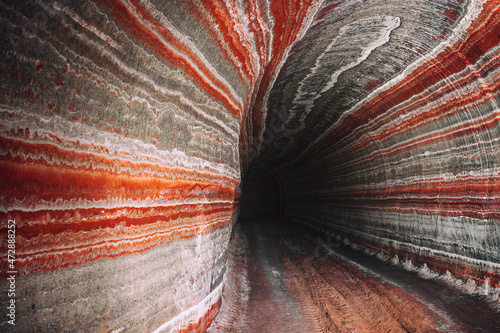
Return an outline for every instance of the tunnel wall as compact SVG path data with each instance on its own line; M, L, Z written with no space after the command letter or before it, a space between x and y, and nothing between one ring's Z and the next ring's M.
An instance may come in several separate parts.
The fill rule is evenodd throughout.
M1 79L1 173L2 273L16 270L16 331L153 331L160 326L164 332L195 325L202 327L217 313L225 264L225 249L230 235L235 187L239 182L239 123L237 107L241 102L238 97L248 88L240 84L234 90L209 68L207 59L200 60L200 52L188 38L181 17L190 13L186 7L167 17L150 3L133 1L127 4L117 1L13 1L0 3L2 59L0 65ZM16 221L15 270L7 267L7 220ZM3 275L1 305L7 304L5 280ZM197 34L195 38L210 38L207 34ZM2 330L12 328L2 320ZM235 73L230 73L227 80L234 80ZM170 31L160 26L170 24Z
M13 299L16 303L16 327L2 319L0 330L31 331L131 331L185 332L203 331L217 313L220 301L226 256L225 251L236 215L234 203L238 198L241 169L255 152L254 133L261 133L268 91L289 49L309 24L319 4L307 0L292 6L285 1L263 1L231 3L224 1L140 1L0 0L0 145L1 287L1 306ZM15 261L11 268L8 261L8 231L15 224ZM16 276L15 297L7 296L9 271Z
M349 25L357 26L359 31L348 36L360 46L379 36L374 23L370 32L360 32L362 22L390 22L379 30L387 29L389 36L366 57L362 58L356 46L339 46L326 37L320 52L311 55L311 41L321 44L321 33L328 33L316 21L303 39L295 47L281 72L270 97L270 105L277 105L267 124L265 138L272 138L263 149L261 156L262 163L272 166L283 184L285 217L341 236L379 250L383 250L420 266L424 264L440 273L450 272L458 277L500 287L500 145L500 92L500 14L497 1L455 2L454 15L443 15L440 20L426 20L425 33L411 26L412 19L421 20L427 15L423 7L413 12L413 16L404 16L404 11L394 12L386 8L383 13L399 20L377 16L380 8L373 5L344 18L333 36L350 33ZM344 57L342 74L338 72L332 87L319 86L333 77L325 67L338 68L334 56ZM412 43L420 46L406 49L417 53L410 59L403 49ZM297 63L310 64L311 70L298 72ZM332 14L323 20L330 20L333 26L340 18ZM388 32L391 19L396 27ZM430 36L434 36L434 41L423 42ZM337 6L336 11L348 10ZM319 95L315 91L329 91ZM271 157L281 154L281 159ZM444 32L439 39L437 32Z
M7 271L15 269L17 331L202 331L218 311L225 267L225 251L236 216L241 176L250 165L271 171L281 185L283 212L287 218L340 233L372 247L385 249L445 269L498 286L499 238L498 140L499 10L497 1L296 1L138 1L4 0L0 2L0 148L1 290L8 290ZM15 262L11 268L7 259L9 221L15 221ZM9 301L7 293L0 293L1 305Z

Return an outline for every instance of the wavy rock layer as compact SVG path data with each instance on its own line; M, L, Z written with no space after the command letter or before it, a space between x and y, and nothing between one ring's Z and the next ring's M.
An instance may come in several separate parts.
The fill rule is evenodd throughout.
M209 324L219 307L226 259L225 252L236 213L234 204L241 173L240 166L248 151L246 144L239 148L240 138L262 131L262 108L270 86L291 45L303 32L319 5L308 1L293 6L284 1L241 3L221 1L4 1L0 2L1 45L0 82L0 178L1 184L0 211L2 227L2 287L6 287L6 271L17 271L17 331L157 331L201 330ZM7 266L7 220L16 221L15 269ZM2 292L2 304L9 301Z
M342 3L326 2L305 36L296 44L281 71L269 98L269 112L260 157L257 162L270 168L282 184L284 213L287 218L308 224L411 260L418 265L426 264L439 272L449 271L459 277L500 286L500 189L499 146L500 10L498 1L405 1L373 1L367 2L347 1Z
M241 172L269 183L249 187L250 207L260 204L258 191L277 191L275 207L262 209L284 214L288 218L340 233L372 247L383 248L436 268L499 287L500 265L499 127L500 13L498 1L327 1L89 0L0 1L0 169L1 262L3 278L7 273L7 220L16 221L17 329L21 331L200 331L209 325L219 308L228 239L237 213ZM7 289L6 279L2 278L2 291ZM9 300L1 293L2 305Z

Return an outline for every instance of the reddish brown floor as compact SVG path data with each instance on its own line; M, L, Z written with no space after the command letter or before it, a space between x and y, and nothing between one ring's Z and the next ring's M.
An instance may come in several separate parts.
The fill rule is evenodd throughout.
M341 247L327 254L316 235L306 237L303 229L288 224L237 223L229 250L229 255L222 308L207 332L349 332L493 332L500 331L500 314L479 298L463 294L440 281L425 280L410 272L354 251Z

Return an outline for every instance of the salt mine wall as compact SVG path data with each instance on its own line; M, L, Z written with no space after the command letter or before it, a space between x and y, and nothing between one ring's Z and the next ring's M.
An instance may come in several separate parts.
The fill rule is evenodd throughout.
M227 245L239 211L240 191L242 213L268 213L318 228L442 272L449 271L458 277L500 287L500 2L493 0L326 1L120 0L43 0L0 1L0 127L1 305L16 300L16 326L2 319L0 331L113 331L202 332L218 312L223 288ZM7 294L10 275L15 275L15 297ZM241 177L246 174L250 185L241 184Z
M263 149L257 161L277 174L282 185L285 217L389 253L417 265L425 265L441 273L449 272L460 278L496 286L500 285L500 172L499 86L500 82L500 14L498 1L406 1L404 5L397 1L347 2L326 4L305 35L294 47L284 65L269 97L269 111Z
M1 225L1 307L12 299L17 301L15 327L2 318L1 331L123 331L203 331L217 313L220 304L227 245L237 212L234 203L238 200L241 168L254 148L251 138L262 131L264 114L262 110L269 89L292 43L302 35L320 4L307 1L291 5L286 1L234 3L223 1L119 1L28 0L24 1L0 1L1 49L0 73ZM7 296L9 271L15 275L15 297ZM10 267L8 249L15 250L15 259Z

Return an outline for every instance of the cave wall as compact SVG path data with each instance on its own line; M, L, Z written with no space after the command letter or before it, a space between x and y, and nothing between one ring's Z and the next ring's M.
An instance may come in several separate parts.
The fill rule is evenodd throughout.
M269 110L260 157L255 161L278 174L283 187L285 217L399 256L400 260L411 260L414 265L426 265L441 273L448 271L458 277L499 287L500 280L500 199L499 195L500 145L499 75L500 71L500 14L498 1L353 1L327 1L304 37L293 48L282 69L269 97Z
M8 220L15 221L17 331L201 331L218 312L225 268L225 251L237 214L242 172L264 182L255 186L254 207L271 191L269 174L280 187L280 213L290 220L311 225L434 268L498 287L500 272L499 124L500 12L498 1L359 0L332 1L114 0L77 1L65 0L0 1L0 185L2 291L7 289ZM1 305L9 301L7 294L0 294Z
M252 134L262 132L264 100L291 44L298 39L310 22L319 4L308 1L291 5L284 1L229 2L223 1L140 1L0 0L0 118L0 181L2 192L0 196L2 288L0 298L2 306L12 299L6 293L11 270L16 277L16 326L10 326L3 317L0 330L35 331L200 331L209 324L219 308L226 255L225 251L236 215L234 202L238 199L241 169L253 147ZM8 221L15 221L15 265L8 266Z

